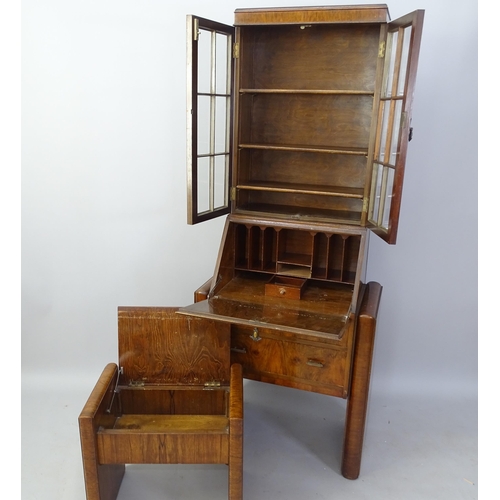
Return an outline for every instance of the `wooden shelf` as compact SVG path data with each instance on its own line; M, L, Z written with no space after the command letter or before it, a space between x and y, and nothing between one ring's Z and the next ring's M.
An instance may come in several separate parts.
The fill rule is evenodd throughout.
M311 262L312 256L308 254L292 253L284 253L278 257L278 263L294 265L301 266L307 266L311 267Z
M236 189L247 190L264 191L290 193L296 193L317 195L326 196L334 196L359 199L363 199L364 192L363 188L355 188L335 186L322 186L319 189L316 185L302 184L297 184L283 185L282 183L264 182L256 182L249 184L237 184Z
M319 221L345 223L352 225L361 225L361 212L353 211L348 211L321 209L315 209L311 208L259 203L250 203L248 204L240 205L235 209L235 213L240 214L247 214L251 215L260 214L267 215L272 214L273 217L292 220L297 219L301 219L305 220L309 218Z
M290 264L278 262L277 270L277 274L281 275L290 276L301 278L311 278L311 265L308 266L296 264Z
M375 96L373 91L360 90L356 90L312 89L257 89L243 88L239 90L240 94L300 94L333 95L360 95Z
M309 152L331 154L339 154L352 155L367 156L369 151L365 148L349 148L334 146L299 145L261 144L263 143L242 143L237 146L241 149L257 149L281 151Z

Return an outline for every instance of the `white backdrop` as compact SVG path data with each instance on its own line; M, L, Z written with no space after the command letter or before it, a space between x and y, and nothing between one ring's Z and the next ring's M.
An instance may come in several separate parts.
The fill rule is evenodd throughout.
M195 289L212 275L221 235L223 219L191 227L186 224L185 139L186 78L185 16L190 13L232 25L234 8L273 5L318 5L317 0L259 2L134 0L23 0L22 9L22 366L25 377L55 376L60 381L84 374L96 379L106 363L117 360L116 308L121 305L187 305ZM473 0L392 0L388 5L393 19L420 7L426 10L413 114L414 138L409 147L398 242L394 248L371 236L367 277L384 285L371 385L374 391L464 392L474 395L477 389L477 7Z

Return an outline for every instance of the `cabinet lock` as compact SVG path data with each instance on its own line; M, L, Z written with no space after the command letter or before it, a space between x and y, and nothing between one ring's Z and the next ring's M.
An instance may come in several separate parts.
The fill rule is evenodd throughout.
M250 339L251 337L253 341L258 341L262 340L260 336L259 335L258 328L255 327L253 330L252 335L250 335Z

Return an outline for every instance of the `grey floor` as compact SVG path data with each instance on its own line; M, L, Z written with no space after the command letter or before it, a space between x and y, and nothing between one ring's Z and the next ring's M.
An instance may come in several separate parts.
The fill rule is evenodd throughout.
M341 477L340 468L345 402L339 399L245 380L244 500L316 499L389 500L470 500L478 498L477 421L477 401L410 396L392 397L371 394L361 473L359 480L351 481ZM23 378L22 407L22 499L27 500L85 500L77 421L77 417L97 379L27 377ZM130 465L127 469L117 500L211 500L227 498L227 468L223 466L176 465L172 466Z

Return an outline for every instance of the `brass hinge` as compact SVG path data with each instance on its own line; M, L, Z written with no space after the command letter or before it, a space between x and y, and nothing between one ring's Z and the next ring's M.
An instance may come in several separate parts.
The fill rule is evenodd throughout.
M381 58L383 58L385 55L385 49L386 45L385 41L382 41L379 45L378 57Z
M344 317L344 322L347 322L351 314L352 310L352 303L349 307L349 308L345 316Z
M129 386L132 387L144 387L145 384L144 381L140 380L132 380L129 382Z
M237 42L236 41L233 45L233 58L237 59L238 57L239 59L239 43Z
M194 41L197 41L199 37L200 32L199 31L199 21L196 17L193 21L194 21L193 32L193 37Z
M409 114L407 111L403 111L401 114L401 129L405 129L409 124Z
M204 386L206 389L219 388L221 385L220 381L212 381L204 383Z
M230 190L230 201L236 201L236 187L231 187Z
M362 212L365 213L368 211L369 200L368 197L364 197L363 200Z

